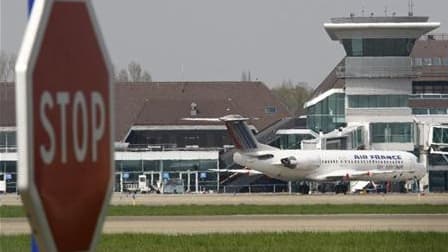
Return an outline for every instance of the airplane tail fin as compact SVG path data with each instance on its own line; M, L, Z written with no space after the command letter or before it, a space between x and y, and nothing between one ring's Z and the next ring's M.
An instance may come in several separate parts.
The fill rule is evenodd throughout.
M228 115L220 118L185 118L182 120L197 121L210 121L217 122L219 121L224 122L230 137L235 147L236 148L243 151L252 151L262 149L276 149L270 146L259 143L252 132L248 126L246 122L250 118L245 118L239 115Z
M237 149L244 150L251 150L259 148L259 144L251 130L249 128L246 122L249 118L245 118L238 115L228 115L219 119L224 122L227 129L230 137L233 143Z

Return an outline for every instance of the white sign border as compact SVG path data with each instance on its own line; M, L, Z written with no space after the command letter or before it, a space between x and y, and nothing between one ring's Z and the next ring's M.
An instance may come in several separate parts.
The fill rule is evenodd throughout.
M16 65L16 121L17 127L18 159L18 188L20 192L32 230L42 251L57 251L57 247L52 235L34 180L34 169L32 161L34 160L33 151L35 147L33 141L33 103L32 99L33 89L32 76L45 32L54 2L82 2L86 5L94 31L96 35L96 39L101 51L109 76L109 93L110 161L110 175L109 182L100 213L98 217L92 241L89 247L89 251L94 251L102 230L107 209L112 193L112 189L114 178L115 167L114 152L114 115L113 111L114 91L112 72L112 66L94 10L93 6L90 0L35 0L19 53Z

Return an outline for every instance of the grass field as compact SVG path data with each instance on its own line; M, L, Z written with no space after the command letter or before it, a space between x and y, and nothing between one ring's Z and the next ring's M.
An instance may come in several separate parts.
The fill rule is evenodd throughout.
M255 251L259 252L268 251L279 251L283 252L296 251L392 251L447 251L448 233L398 232L356 232L324 233L303 232L299 233L263 233L241 234L173 235L132 234L102 235L97 251L155 251L159 252L192 251L196 252L207 251L221 251L242 252ZM0 251L30 251L30 238L28 234L19 236L0 236Z
M156 216L203 215L228 215L273 214L415 214L448 213L448 205L363 205L359 204L345 205L339 205L320 204L316 205L225 205L195 205L151 206L142 205L132 206L109 206L108 213L109 216ZM2 206L0 209L0 217L4 218L13 217L25 217L24 209L20 206Z

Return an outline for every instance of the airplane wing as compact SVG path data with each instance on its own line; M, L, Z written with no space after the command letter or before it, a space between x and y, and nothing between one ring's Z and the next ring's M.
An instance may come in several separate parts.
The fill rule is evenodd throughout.
M249 169L209 169L209 171L222 172L236 173L245 174L253 175L256 174L262 174L264 173L255 170Z
M340 171L336 171L324 174L322 174L319 176L317 176L317 179L320 180L337 180L352 179L356 179L356 177L362 177L369 176L370 173L367 171L360 171L346 170L342 170Z
M414 173L417 171L413 170L385 170L387 171L381 170L360 171L348 170L340 170L342 171L337 171L325 174L323 174L317 177L317 179L322 180L341 180L345 179L358 180L356 179L362 180L367 178L365 177L374 177L380 175L392 174L397 173L395 174L406 173Z

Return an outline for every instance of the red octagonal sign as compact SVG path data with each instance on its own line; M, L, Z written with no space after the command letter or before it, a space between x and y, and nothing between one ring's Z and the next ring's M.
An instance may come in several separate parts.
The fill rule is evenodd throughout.
M111 112L113 97L111 81L111 66L94 13L92 5L89 0L44 0L35 2L16 66L17 82L16 95L18 144L19 150L19 187L32 229L40 247L45 251L81 251L92 250L101 231L105 212L110 198L114 172L112 129L113 122Z

